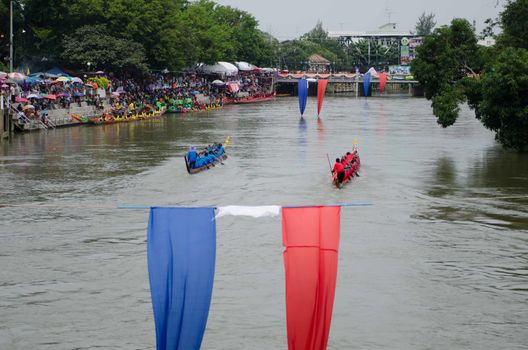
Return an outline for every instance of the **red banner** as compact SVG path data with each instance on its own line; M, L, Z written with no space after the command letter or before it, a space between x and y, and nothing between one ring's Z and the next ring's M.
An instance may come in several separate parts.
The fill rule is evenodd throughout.
M318 85L317 104L317 114L319 118L319 116L325 94L328 81L327 79L319 79L318 81Z
M340 207L309 207L305 208L282 208L282 218L285 274L286 278L286 301L288 349L293 350L321 350L326 349L330 328L336 283L340 229Z

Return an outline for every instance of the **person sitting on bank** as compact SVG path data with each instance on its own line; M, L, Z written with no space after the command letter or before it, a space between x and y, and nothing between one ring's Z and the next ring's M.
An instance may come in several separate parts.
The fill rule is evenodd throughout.
M337 180L340 182L338 183L342 183L345 176L345 171L344 166L339 158L336 158L336 162L332 170L332 173L336 173L337 175Z
M189 150L187 156L187 160L188 158L190 168L194 168L196 164L197 156L197 154L194 146L191 146Z

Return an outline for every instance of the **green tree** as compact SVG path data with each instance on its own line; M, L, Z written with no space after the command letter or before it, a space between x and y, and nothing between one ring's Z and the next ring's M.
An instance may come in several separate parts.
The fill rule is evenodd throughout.
M496 139L506 147L521 150L528 150L528 50L516 48L505 48L497 57L492 66L482 78L482 101L480 105L480 113L482 122L487 128L496 132Z
M502 28L502 33L499 37L498 44L503 47L509 47L507 46L528 49L528 0L514 0L516 1L509 0L505 7L504 11L500 15L500 24Z
M139 44L129 40L117 38L109 35L105 26L101 25L94 26L84 26L79 28L70 36L66 36L63 43L64 49L62 56L66 63L83 70L89 61L95 69L109 69L117 72L121 75L126 73L133 75L140 76L148 72L148 68L143 47Z
M416 33L419 35L425 36L431 34L436 24L435 20L435 16L433 13L427 14L423 12L415 26Z
M437 29L430 35L425 38L422 44L417 50L418 54L416 59L412 61L412 72L416 79L419 80L425 91L426 98L432 99L436 96L441 94L443 90L453 89L455 84L468 74L474 74L480 72L481 64L476 36L471 25L467 20L461 19L454 19L450 26ZM451 125L454 120L450 117L444 119L442 115L437 115L440 124L445 127Z
M412 66L413 73L424 88L426 97L432 101L433 112L442 126L446 127L456 123L460 104L466 102L486 128L495 131L497 140L505 147L523 151L528 149L528 69L528 52L526 48L526 22L524 14L528 13L528 0L523 0L508 1L499 21L504 30L498 37L498 46L490 48L477 47L475 36L469 23L464 20L453 20L450 26L435 30L432 35L426 37L422 45L418 49L418 58L413 61Z

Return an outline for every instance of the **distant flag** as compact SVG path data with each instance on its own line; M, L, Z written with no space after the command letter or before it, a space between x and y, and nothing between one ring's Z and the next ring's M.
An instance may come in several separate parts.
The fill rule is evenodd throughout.
M286 278L286 301L288 349L293 350L317 350L326 349L330 329L336 284L338 253L340 230L340 207L320 207L282 208L282 215L283 243L285 247L284 256L284 262Z
M225 143L224 144L224 148L228 146L230 137L229 135L226 139Z
M215 267L216 243L216 228L214 208L165 208L151 207L148 229L147 249L148 267L155 324L157 350L199 350L202 341L207 321L211 299Z
M318 80L318 85L317 104L317 113L318 117L319 117L323 102L323 101L325 94L328 81L327 79L322 79Z
M301 116L302 117L304 113L306 105L308 93L308 81L305 79L300 79L298 82L298 91L299 105Z

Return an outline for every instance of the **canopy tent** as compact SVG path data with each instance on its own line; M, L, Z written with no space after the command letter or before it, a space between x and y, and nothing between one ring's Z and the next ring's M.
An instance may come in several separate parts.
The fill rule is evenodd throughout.
M207 74L224 74L228 76L232 76L237 74L238 72L238 68L232 64L227 62L224 62L220 61L213 65L207 65L203 64L198 67L196 71L200 73Z
M261 71L265 73L271 73L276 71L276 69L274 68L261 68Z
M247 62L239 61L241 62L235 62L235 64L239 71L261 71L259 70L261 69L256 66Z
M56 67L54 67L46 72L48 75L48 77L52 77L49 75L51 74L58 76L62 76L69 77L71 76L60 69Z

